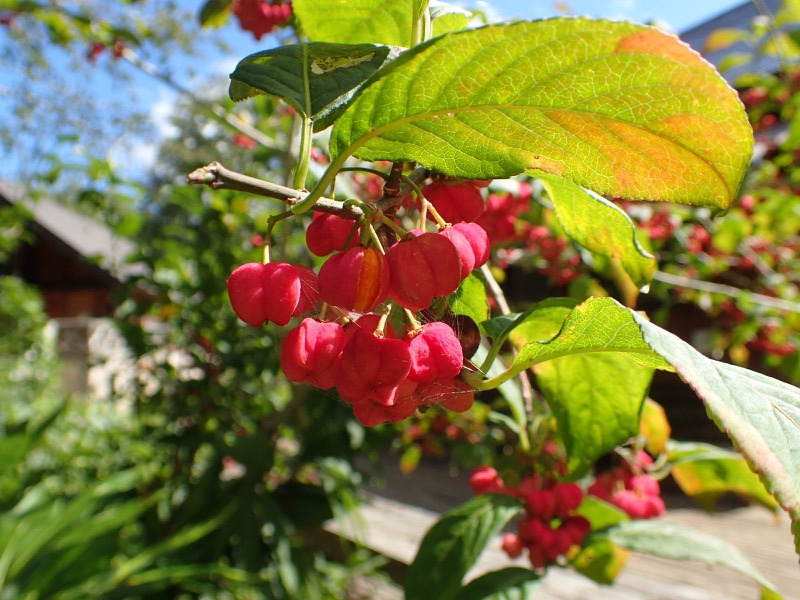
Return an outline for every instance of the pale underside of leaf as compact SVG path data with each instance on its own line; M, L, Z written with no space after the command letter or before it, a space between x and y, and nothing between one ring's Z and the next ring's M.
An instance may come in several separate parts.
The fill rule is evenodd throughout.
M758 373L709 359L672 334L657 327L632 313L641 328L645 341L671 364L704 402L709 412L719 427L729 435L752 469L761 476L765 485L791 517L796 549L800 554L800 389Z
M658 520L635 520L621 523L610 529L607 533L609 539L616 544L627 549L676 560L697 560L730 568L755 580L764 588L776 592L776 588L736 547L721 539L679 525Z
M672 36L634 24L575 19L554 19L493 26L442 36L409 51L370 81L334 128L331 143L332 156L353 154L364 159L412 160L449 175L471 178L502 178L534 168L559 175L597 192L629 198L673 201L726 208L735 195L751 154L752 133L736 94L703 58Z

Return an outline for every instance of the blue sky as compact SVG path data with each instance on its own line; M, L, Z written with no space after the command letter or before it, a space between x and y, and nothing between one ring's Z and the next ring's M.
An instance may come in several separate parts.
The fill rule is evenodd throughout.
M744 2L744 0L668 0L663 2L655 0L569 0L563 3L571 7L573 14L646 22L656 19L664 21L676 32L680 32ZM557 3L552 0L500 0L491 4L505 17L538 18L563 14L555 7Z
M742 4L743 0L671 0L663 2L652 0L569 0L565 2L550 0L496 0L488 3L478 0L450 0L468 8L477 6L498 19L534 19L562 15L566 6L571 14L646 22L655 20L678 33L733 7ZM132 83L136 88L136 104L149 113L157 134L146 139L118 139L108 153L117 165L134 165L126 174L136 177L145 173L154 159L160 140L175 133L170 124L171 111L177 100L177 95L162 84L140 73L132 72ZM172 64L165 65L172 73L199 72L203 75L178 76L178 84L194 89L222 89L227 86L227 75L240 59L254 52L274 46L277 42L268 36L256 43L250 34L240 31L233 17L220 33L234 51L227 56L210 44L200 43L201 52L192 56L176 55ZM0 150L0 159L6 166L1 177L12 179L21 174L15 167L15 156L5 156ZM98 83L90 92L98 97L111 96L113 87L106 80L105 85ZM196 12L203 0L177 0L180 7ZM4 76L0 71L0 83L10 87L10 81L4 84ZM101 76L94 81L103 82ZM91 87L91 80L85 83Z

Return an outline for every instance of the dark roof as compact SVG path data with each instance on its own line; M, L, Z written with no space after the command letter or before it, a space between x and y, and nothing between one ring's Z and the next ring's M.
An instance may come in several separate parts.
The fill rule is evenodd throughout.
M129 240L116 235L106 226L47 198L43 198L33 201L25 198L23 192L0 181L0 204L13 205L21 205L28 209L33 216L33 225L38 235L44 234L66 252L97 267L106 276L117 281L122 281L134 275L141 274L141 265L129 264L126 259L136 250L135 244Z
M703 53L704 57L718 68L725 58L734 53L745 52L753 52L751 48L742 41L727 48L711 52L702 52L707 39L712 32L719 29L741 29L750 30L753 19L761 15L753 1L746 2L704 22L680 34L681 38L696 50ZM739 76L747 72L776 73L780 67L780 60L775 56L753 56L753 61L741 66L728 69L722 73L729 83L734 84ZM774 15L780 7L782 0L763 0L770 14Z

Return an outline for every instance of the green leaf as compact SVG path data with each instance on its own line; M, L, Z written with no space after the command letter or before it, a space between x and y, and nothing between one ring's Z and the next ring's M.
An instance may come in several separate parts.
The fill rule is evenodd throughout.
M558 334L550 340L542 341L529 340L520 350L513 364L513 369L518 372L540 363L564 356L597 352L624 352L640 365L666 370L672 370L671 366L644 341L632 312L610 298L589 298L571 311L564 322Z
M586 539L578 555L571 561L570 565L575 571L596 582L609 585L614 582L625 565L629 556L629 552L613 544L609 540L592 536Z
M554 414L567 454L567 467L572 480L583 476L599 458L638 434L641 407L649 389L654 369L637 364L623 354L594 354L567 356L543 363L536 367L537 381Z
M467 26L472 16L471 12L459 6L435 0L431 0L429 8L431 18L433 26L433 33L437 36L449 32L462 30Z
M458 289L451 295L449 303L450 310L455 314L465 315L470 318L476 323L480 323L486 320L489 313L489 306L483 281L475 273L471 273L467 278L463 280Z
M538 587L539 576L533 570L519 567L510 567L486 573L470 582L454 597L458 600L525 600L532 597Z
M661 405L651 399L647 398L643 406L640 424L640 435L645 439L645 449L649 453L654 456L658 455L666 451L670 439L671 431L671 427L665 411Z
M413 561L409 568L404 585L406 600L447 600L456 596L465 575L475 562L491 538L496 534L517 514L522 510L519 500L505 495L480 495L446 513L427 532Z
M721 28L712 32L707 38L703 46L703 53L715 52L726 49L735 44L742 42L750 44L754 42L754 36L748 31L743 29L729 28Z
M351 44L364 43L374 43L407 47L411 44L412 28L412 18L415 0L294 0L293 7L294 13L299 20L303 31L308 38L316 41Z
M800 554L800 389L758 373L707 358L676 336L659 328L636 314L632 313L641 330L645 341L668 361L704 402L710 414L718 426L729 435L745 458L751 469L760 475L765 485L791 517L796 551Z
M672 201L723 208L730 205L748 165L753 143L750 126L736 94L705 60L673 36L639 25L581 18L556 19L491 26L443 35L413 48L382 69L363 87L332 132L330 147L337 166L351 155L368 160L409 160L452 176L483 179L508 177L534 168L555 174L600 193L629 198Z
M602 533L612 543L629 550L675 560L695 560L714 565L721 565L748 576L770 591L777 592L775 586L762 575L736 547L716 537L674 524L657 520L635 520L622 523Z
M557 176L539 172L530 173L541 180L553 204L556 217L567 236L580 245L595 253L618 259L622 267L637 287L642 288L648 285L657 267L656 259L641 246L637 239L635 225L624 211L614 204L599 196L593 195L574 183Z
M369 44L333 44L313 42L309 43L289 45L253 54L240 61L232 74L229 95L236 102L258 94L274 95L285 100L304 116L314 119L314 129L318 131L328 127L347 106L353 95L369 76L397 55L397 50L389 47Z
M586 495L577 510L577 514L588 519L591 525L591 529L594 531L606 528L631 519L624 511L610 504L591 495Z
M210 26L215 27L219 27L226 21L228 12L233 0L207 0L200 9L198 16L199 23L203 27Z
M577 306L578 302L571 298L548 298L523 313L524 319L512 325L511 330L503 333L517 346L523 346L530 340L548 340L557 335L569 313Z
M758 503L773 511L777 510L778 506L774 498L767 490L756 474L751 471L743 457L738 453L722 449L709 444L673 442L669 446L668 458L671 465L670 473L684 493L698 501L706 510L713 511L717 501L728 493L734 493L748 501Z

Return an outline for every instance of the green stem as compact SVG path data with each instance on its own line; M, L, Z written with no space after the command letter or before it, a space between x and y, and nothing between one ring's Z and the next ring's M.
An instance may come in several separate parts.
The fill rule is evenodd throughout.
M411 43L410 47L413 47L425 41L426 37L426 30L429 29L426 25L430 18L427 5L429 3L425 2L420 4L417 0L413 0L412 27Z
M384 224L394 231L398 236L402 240L409 232L406 230L390 218L386 216L383 212L379 211L373 214Z
M335 179L348 157L348 154L342 153L334 160L330 164L323 175L314 188L303 200L298 203L291 209L294 214L302 214L312 209L317 200L323 196L324 192L331 184Z
M387 174L379 170L365 167L355 167L344 167L339 170L339 172L364 172L374 174L379 176L386 180L390 177Z
M311 118L307 116L303 116L302 121L300 146L297 167L294 176L293 187L301 190L306 189L306 180L309 168L312 147L313 127L313 122Z
M378 236L376 231L371 222L368 222L366 226L366 234L373 242L381 254L385 255L385 251Z
M264 252L264 264L268 264L270 261L269 253L272 241L272 234L277 223L290 217L295 216L290 209L286 211L269 217L268 220L268 224L266 234L266 240Z

